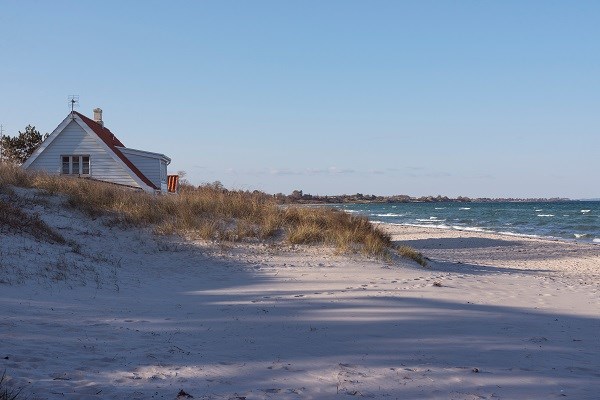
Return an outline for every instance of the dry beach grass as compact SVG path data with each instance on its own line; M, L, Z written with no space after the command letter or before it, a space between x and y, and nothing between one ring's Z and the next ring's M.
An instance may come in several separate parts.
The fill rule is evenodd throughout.
M15 202L14 197L7 200L0 198L0 233L4 231L19 232L30 235L39 239L62 244L66 242L63 237L44 222L37 214L29 215L13 204L11 201Z
M26 172L17 167L9 165L0 165L0 189L8 190L10 186L34 188L49 194L66 195L68 204L93 216L110 215L115 222L140 226L153 226L156 232L168 234L182 234L200 239L226 241L282 239L292 244L325 244L334 246L341 252L353 251L380 257L385 256L392 247L390 236L363 217L350 215L340 211L327 208L317 208L279 207L271 197L263 193L225 190L211 185L205 185L197 188L186 186L178 196L156 196L96 181L44 174Z

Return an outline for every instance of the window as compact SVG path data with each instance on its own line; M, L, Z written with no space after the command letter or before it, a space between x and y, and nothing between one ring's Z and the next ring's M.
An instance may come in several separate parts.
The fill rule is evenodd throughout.
M70 174L70 158L72 157L66 156L62 156L62 174Z
M63 155L61 158L62 167L61 168L61 174L68 175L90 175L90 155L71 155L67 156Z
M90 157L88 156L82 156L81 159L82 159L81 166L81 174L85 175L89 175L90 171Z

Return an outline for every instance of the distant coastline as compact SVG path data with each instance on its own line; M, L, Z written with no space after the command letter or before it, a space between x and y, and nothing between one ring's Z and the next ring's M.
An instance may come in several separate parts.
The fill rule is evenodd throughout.
M332 204L355 203L361 204L380 203L473 203L478 202L482 203L503 202L516 202L521 203L579 201L574 199L553 197L554 198L473 198L462 196L452 198L445 196L426 196L416 197L405 195L379 196L373 195L365 195L360 193L349 195L345 194L328 196L305 194L300 190L295 190L289 195L278 194L274 195L279 203L287 204L291 203L298 204Z

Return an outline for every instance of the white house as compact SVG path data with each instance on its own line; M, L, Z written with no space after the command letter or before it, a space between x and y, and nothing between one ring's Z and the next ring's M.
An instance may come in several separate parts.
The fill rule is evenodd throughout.
M167 191L167 165L171 162L170 158L162 154L128 148L108 129L104 126L101 109L97 108L94 110L94 120L74 111L69 114L23 165L23 169L43 171L50 173L83 177L141 189L148 192Z

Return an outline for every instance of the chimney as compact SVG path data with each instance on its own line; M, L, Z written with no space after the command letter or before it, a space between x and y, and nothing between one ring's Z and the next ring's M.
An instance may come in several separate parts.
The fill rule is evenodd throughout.
M100 108L95 108L94 110L93 108L94 116L93 120L102 126L104 126L104 124L102 118L102 109Z

